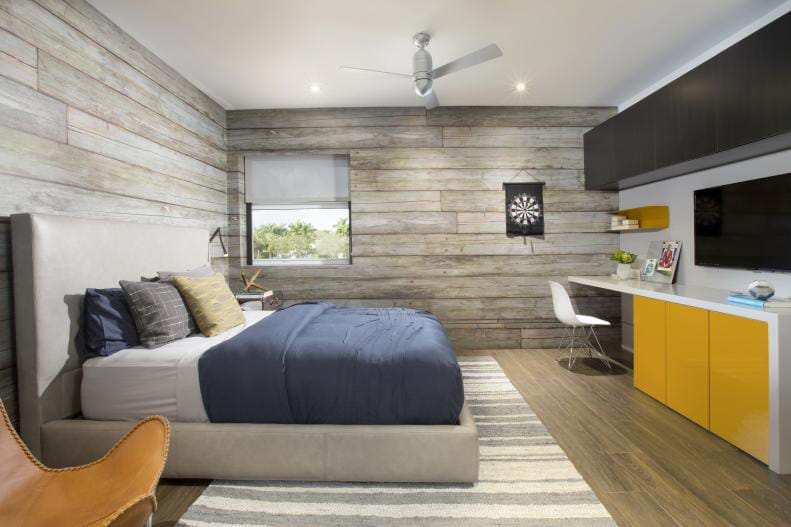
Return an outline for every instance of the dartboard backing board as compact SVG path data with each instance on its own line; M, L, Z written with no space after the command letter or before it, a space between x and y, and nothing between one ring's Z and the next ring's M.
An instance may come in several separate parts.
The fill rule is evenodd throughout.
M503 187L505 191L505 209L506 233L510 236L544 235L544 222L543 183L504 183Z

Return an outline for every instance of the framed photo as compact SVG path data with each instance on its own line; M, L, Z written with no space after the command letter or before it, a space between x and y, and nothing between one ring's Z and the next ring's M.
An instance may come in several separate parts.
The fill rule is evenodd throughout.
M645 263L641 271L641 279L647 281L669 284L675 283L679 258L681 251L681 241L654 241L650 243Z
M676 253L680 250L680 242L667 241L669 242L663 242L659 259L656 266L656 271L670 277L675 272L675 264L677 261Z
M656 268L656 259L652 258L648 258L646 261L643 272L645 277L653 276Z

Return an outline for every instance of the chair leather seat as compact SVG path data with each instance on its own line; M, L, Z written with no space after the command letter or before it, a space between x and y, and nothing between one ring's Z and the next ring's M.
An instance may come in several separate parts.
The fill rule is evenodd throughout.
M0 401L3 424L0 428L0 525L7 527L70 526L101 526L112 525L116 527L143 526L156 508L154 492L166 460L170 435L169 423L164 418L156 416L141 421L102 458L86 465L61 469L52 469L44 466L32 455L12 427L4 407Z

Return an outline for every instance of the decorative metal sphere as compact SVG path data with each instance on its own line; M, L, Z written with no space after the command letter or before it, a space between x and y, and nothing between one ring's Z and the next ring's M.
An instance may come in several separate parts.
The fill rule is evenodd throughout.
M773 296L775 292L773 285L770 282L762 280L756 280L749 284L749 291L752 296L758 299L763 300L767 300Z

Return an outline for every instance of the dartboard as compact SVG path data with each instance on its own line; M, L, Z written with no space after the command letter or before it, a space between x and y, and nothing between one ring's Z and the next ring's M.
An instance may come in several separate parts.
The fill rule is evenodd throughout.
M509 219L512 223L521 227L526 227L538 223L541 218L541 205L534 197L524 193L513 196L508 208L508 215Z

